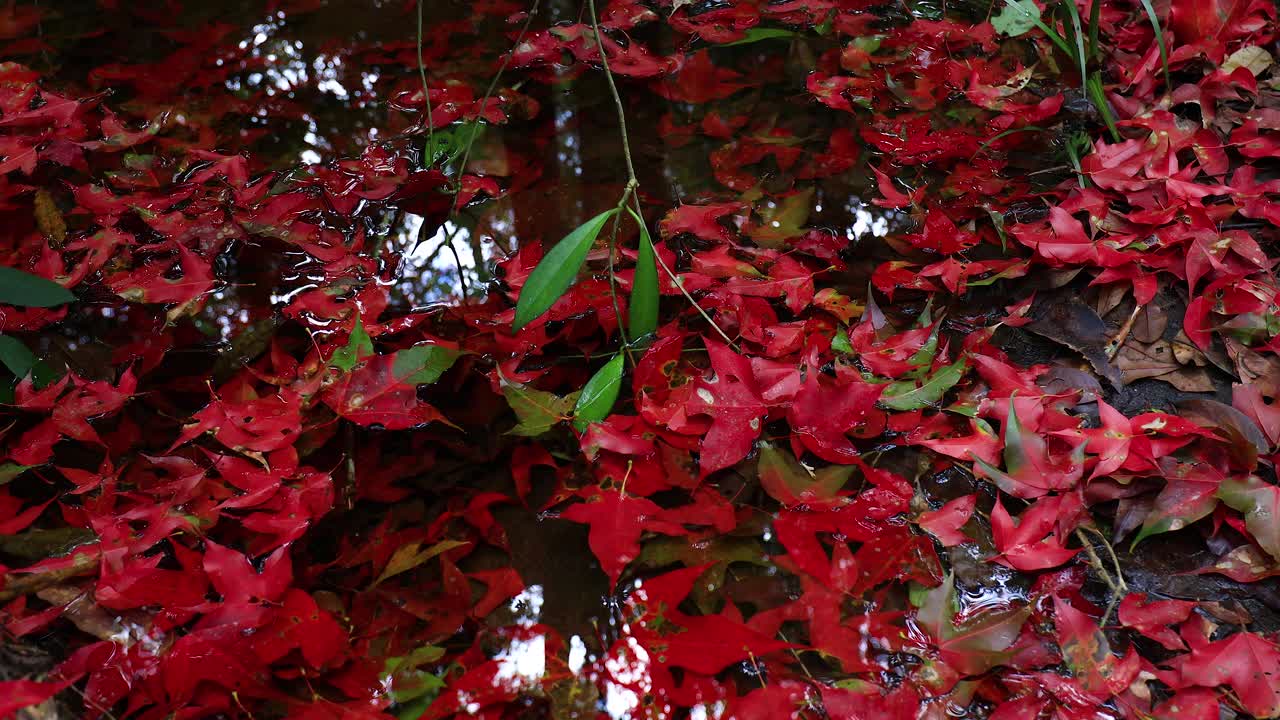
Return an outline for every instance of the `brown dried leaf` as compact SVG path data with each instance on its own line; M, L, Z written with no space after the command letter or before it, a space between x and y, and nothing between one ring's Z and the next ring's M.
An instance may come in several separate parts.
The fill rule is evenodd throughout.
M1198 393L1214 391L1215 387L1208 373L1202 368L1184 368L1162 375L1155 379L1166 382L1184 392Z
M1164 308L1154 303L1149 303L1139 311L1131 329L1131 337L1143 343L1152 343L1161 339L1168 325L1169 318Z
M1212 616L1228 624L1243 626L1253 623L1253 618L1246 608L1236 600L1232 599L1225 602L1203 601L1199 603L1199 607Z
M1025 329L1054 341L1077 352L1086 359L1097 373L1118 389L1124 382L1118 369L1110 363L1106 351L1108 341L1106 325L1093 309L1073 294L1059 294L1052 296L1043 296L1043 301L1034 304L1029 314L1032 319Z
M101 608L94 600L90 590L68 585L61 585L42 589L36 593L37 597L51 604L64 606L63 617L69 620L80 630L102 640L108 640L120 633L124 619Z
M1170 343L1172 348L1174 358L1180 365L1193 365L1199 367L1205 367L1208 363L1207 358L1201 350L1195 346L1180 332L1178 336Z
M1161 340L1151 344L1128 342L1119 351L1115 359L1115 365L1120 371L1125 383L1140 379L1158 377L1178 370L1181 366L1176 361L1169 342Z
M64 219L53 198L46 190L40 189L35 192L34 205L34 211L37 227L46 238L53 249L61 248L65 241L67 229Z
M1047 393L1059 395L1077 391L1081 392L1080 403L1095 402L1102 394L1102 388L1095 375L1080 369L1064 366L1055 366L1037 378L1037 383Z
M1280 396L1280 358L1273 355L1263 355L1229 337L1224 338L1228 354L1234 362L1237 376L1243 384L1253 385L1264 395L1272 397Z
M1177 406L1182 417L1204 427L1209 428L1229 442L1231 454L1245 467L1252 467L1256 464L1258 455L1267 453L1270 444L1255 422L1246 415L1233 407L1213 400L1197 398L1179 402Z
M1093 304L1094 309L1097 313L1099 317L1104 317L1118 306L1125 299L1129 292L1128 288L1123 283L1113 283L1102 288L1099 292Z

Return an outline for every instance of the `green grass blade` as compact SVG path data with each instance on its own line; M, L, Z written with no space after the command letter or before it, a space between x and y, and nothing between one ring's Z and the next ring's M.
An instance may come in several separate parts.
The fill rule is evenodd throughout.
M1162 27L1156 12L1150 0L1140 0L1141 4L1144 9L1153 28L1161 57L1164 74L1167 86L1171 82L1169 66L1166 45L1164 40Z
M571 232L546 254L529 276L520 292L512 330L519 330L546 312L572 285L602 227L618 211L614 209L595 216Z
M1064 0L1064 5L1068 13L1074 42L1074 50L1073 55L1079 67L1082 86L1086 83L1088 78L1087 63L1088 56L1085 51L1085 38L1081 18L1074 0Z
M1090 99L1100 112L1114 142L1119 142L1123 139L1118 130L1115 119L1103 90L1100 73L1095 72L1086 82L1086 92Z

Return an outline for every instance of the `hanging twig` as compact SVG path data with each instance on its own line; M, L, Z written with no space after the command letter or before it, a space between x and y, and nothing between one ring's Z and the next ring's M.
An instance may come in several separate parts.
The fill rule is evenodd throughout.
M417 41L416 45L418 69L423 89L425 110L428 130L427 148L432 147L434 131L433 111L429 95L429 88L425 68L423 52L423 4L426 0L417 0ZM426 169L431 161L424 150L423 168Z

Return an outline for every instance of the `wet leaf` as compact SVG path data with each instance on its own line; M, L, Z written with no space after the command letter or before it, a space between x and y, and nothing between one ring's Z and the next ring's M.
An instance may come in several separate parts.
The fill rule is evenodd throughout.
M1010 648L1030 614L1028 606L988 610L969 615L960 623L956 622L957 604L954 575L948 574L942 584L926 593L917 615L919 623L937 643L940 658L960 672L967 674L980 674L1008 660L1011 656Z
M429 343L417 345L395 352L391 371L405 383L416 385L434 383L453 365L462 352L457 349Z
M786 507L808 502L824 502L833 499L852 475L855 467L835 465L811 471L802 465L789 453L770 445L761 445L758 469L761 484L769 495Z

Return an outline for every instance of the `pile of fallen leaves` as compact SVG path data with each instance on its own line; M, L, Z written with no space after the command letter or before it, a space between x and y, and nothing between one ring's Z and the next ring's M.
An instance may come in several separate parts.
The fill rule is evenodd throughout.
M0 306L5 422L0 444L0 625L7 645L45 655L44 665L18 674L0 664L0 717L34 705L114 718L848 718L1167 718L1280 717L1280 405L1280 245L1280 74L1275 6L1267 0L1117 0L935 4L870 0L601 0L598 38L589 11L549 19L514 0L487 0L460 19L428 22L424 46L340 38L324 49L335 67L368 69L358 104L382 123L343 158L283 168L268 148L315 117L265 75L276 61L227 25L184 29L179 8L104 8L155 30L164 53L145 61L116 56L118 42L82 77L47 65L58 17L35 5L0 9L6 63L0 64L0 265L55 282L74 295L49 307ZM631 118L639 214L599 225L567 287L549 295L535 269L555 244L625 191L601 50ZM480 259L470 294L420 307L405 298L415 240L452 237L463 227ZM566 93L609 132L566 144ZM654 332L626 333L633 303L653 304ZM307 17L318 3L271 3L266 18ZM546 296L546 311L516 320L522 292ZM573 583L595 604L552 607Z

